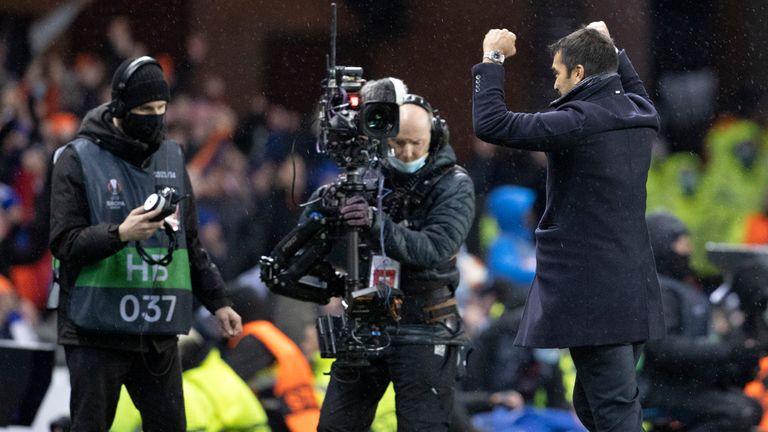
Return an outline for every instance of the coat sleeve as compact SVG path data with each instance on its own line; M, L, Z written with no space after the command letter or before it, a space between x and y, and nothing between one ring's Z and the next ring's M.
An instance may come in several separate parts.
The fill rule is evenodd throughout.
M185 232L189 257L192 286L194 296L212 313L221 307L233 305L228 297L225 283L217 267L210 259L209 255L200 242L198 234L198 220L195 200L188 174L185 169L185 188L191 195L181 203L186 207L183 212Z
M384 246L386 254L404 264L416 267L431 268L445 262L458 253L460 246L465 240L473 220L475 212L474 187L470 177L463 173L454 173L451 177L445 176L435 187L436 196L423 224L418 231L396 223L384 212L382 219L376 221L367 236L378 246L379 229L383 223ZM444 186L439 185L445 181L452 181Z
M127 244L119 240L118 225L103 223L91 226L89 208L81 165L73 149L66 147L54 165L51 176L50 225L50 247L54 256L60 260L81 266L93 264L115 254Z
M622 49L619 53L619 65L618 70L625 93L637 94L649 102L652 102L644 86L627 55L625 50Z
M556 151L579 142L585 133L584 128L586 117L579 107L573 104L567 105L556 111L533 113L520 113L508 111L505 103L504 86L504 68L498 65L480 63L473 68L473 123L475 135L483 141L512 148L540 151Z

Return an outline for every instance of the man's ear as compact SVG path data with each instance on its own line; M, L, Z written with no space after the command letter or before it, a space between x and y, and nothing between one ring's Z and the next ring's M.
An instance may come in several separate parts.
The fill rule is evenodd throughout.
M583 66L584 65L578 64L572 69L571 73L572 77L577 79L577 83L585 78L585 70Z

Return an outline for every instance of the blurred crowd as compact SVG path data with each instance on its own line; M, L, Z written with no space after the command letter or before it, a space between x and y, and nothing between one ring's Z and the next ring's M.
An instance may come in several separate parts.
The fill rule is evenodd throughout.
M193 34L188 38L185 58L173 59L164 53L153 53L161 63L172 90L172 99L167 111L167 136L183 146L198 203L202 239L226 280L232 280L255 265L294 224L308 191L338 174L335 167L314 154L314 139L302 114L271 103L263 96L255 95L247 112L237 114L227 102L227 90L221 78L214 76L201 77L202 85L193 88L191 82L197 66L204 62L208 46L203 34ZM81 120L87 111L111 99L111 81L114 68L124 59L146 54L146 47L133 37L128 19L118 17L110 23L107 36L108 48L105 53L81 52L69 60L52 53L33 58L21 76L16 76L9 70L0 68L0 149L0 206L0 272L11 281L19 298L19 307L30 322L36 323L44 310L50 281L50 256L47 251L47 200L45 184L53 152L76 136ZM0 42L0 64L6 65L6 42Z
M205 63L208 47L204 33L190 34L183 59L148 51L132 32L128 19L116 17L109 26L105 53L80 52L68 59L52 52L32 59L21 75L0 67L0 339L56 341L52 313L45 308L51 281L51 257L48 251L48 195L45 187L53 152L76 136L80 120L89 109L109 101L112 72L123 59L149 54L160 60L173 94L166 113L167 136L183 146L198 205L201 240L226 280L238 288L251 287L267 295L254 270L258 263L296 223L303 203L314 189L339 175L335 164L316 153L310 113L299 113L274 104L262 95L254 95L247 111L237 112L226 102L231 91L217 75L200 76L200 65ZM543 208L546 159L543 154L502 149L479 141L453 143L476 185L478 215L464 253L459 258L463 280L458 295L468 331L476 347L458 399L466 416L495 409L551 408L540 417L554 421L568 409L574 370L565 351L509 349L535 268L533 230ZM686 275L686 283L706 297L724 281L718 269L706 259L706 242L768 244L768 136L763 126L750 119L720 118L709 128L699 153L665 153L661 140L648 180L648 212L667 211L681 220L690 229L694 273ZM268 315L312 359L316 358L313 329L314 307L273 298ZM723 338L744 321L743 305L723 302L706 332L706 338ZM6 65L7 45L0 39L0 66ZM488 416L474 423L479 429L498 420ZM469 132L452 136L471 136Z

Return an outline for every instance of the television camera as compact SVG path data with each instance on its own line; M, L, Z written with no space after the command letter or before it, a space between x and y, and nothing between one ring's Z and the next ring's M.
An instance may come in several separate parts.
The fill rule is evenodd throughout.
M399 322L402 293L398 288L399 263L384 256L370 256L358 230L345 226L338 212L348 198L361 195L370 203L378 202L381 210L382 183L381 162L386 154L387 138L395 137L399 130L399 107L405 95L405 86L397 79L384 79L366 83L361 66L336 66L336 5L332 2L330 55L327 61L327 75L322 84L323 94L318 105L319 134L316 151L332 159L343 171L332 185L324 188L307 205L306 217L275 247L270 256L261 258L261 278L274 293L304 301L327 304L331 297L341 297L345 312L342 316L320 316L316 322L322 357L329 358L351 365L367 365L368 359L378 356L388 347L391 340L386 328ZM336 270L326 259L334 242L346 239L346 273ZM360 269L369 269L365 278Z

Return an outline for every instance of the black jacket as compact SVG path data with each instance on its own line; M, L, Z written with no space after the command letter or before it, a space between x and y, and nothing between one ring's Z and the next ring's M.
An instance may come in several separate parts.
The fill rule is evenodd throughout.
M61 287L58 318L59 343L66 345L78 345L130 350L146 350L149 343L148 338L135 335L109 334L82 331L76 327L69 317L70 290L83 266L95 263L116 253L128 244L119 240L118 225L112 224L91 225L82 168L73 148L66 148L55 162L51 182L50 246L54 256L61 261L59 281ZM197 231L197 217L194 196L179 202L183 207L185 233L190 261L193 295L212 313L219 308L230 305L223 280L200 243ZM119 157L137 166L141 166L156 150L127 136L112 124L109 116L105 114L106 106L101 106L90 111L83 121L77 138L86 138ZM175 336L149 337L158 349L172 346L177 341ZM186 190L192 191L188 175L185 171Z
M547 394L547 407L569 409L568 404L565 398L562 373L558 362L550 363L537 359L535 349L515 346L513 342L522 316L522 307L515 309L506 309L499 319L473 339L473 350L469 356L467 364L467 376L460 382L464 393L461 398L471 406L470 411L488 411L493 408L487 404L491 393L514 390L520 393L527 404L533 404L537 391L542 388Z
M654 381L669 385L677 384L687 386L703 385L712 386L716 384L716 377L731 359L731 348L727 343L713 341L709 338L711 309L708 298L699 290L680 281L661 275L660 280L667 334L663 340L649 342L645 348L646 360L643 369L643 375Z
M388 256L400 262L402 267L401 287L406 295L415 294L439 286L447 286L454 290L460 281L455 258L467 236L475 214L474 186L472 181L463 169L456 167L456 157L452 148L446 143L428 158L427 165L413 175L404 175L396 171L385 169L385 187L392 191L384 203L383 217L377 219L369 231L364 234L373 248L378 252L380 231L383 225L384 250Z
M456 256L468 233L475 213L474 187L472 181L463 169L456 165L456 156L449 144L443 144L429 157L425 166L414 174L406 175L384 167L384 188L390 191L384 199L382 213L376 212L373 225L360 236L370 253L380 253L380 236L383 231L384 247L387 256L398 261L401 266L400 287L405 295L404 316L416 311L424 305L409 299L422 294L421 300L441 300L452 295L459 282L459 275L456 265ZM315 204L306 208L300 220L305 220L308 214L321 210L322 205ZM309 200L315 203L328 189L324 185ZM444 290L442 298L429 298L440 288L449 288L450 292ZM369 253L362 253L360 261L367 260Z
M566 347L638 342L663 336L664 328L659 288L645 220L646 190L645 186L651 157L651 147L659 127L656 111L624 51L619 54L619 73L589 77L553 104L554 111L539 113L519 113L507 111L504 99L504 68L494 64L477 64L473 70L473 119L476 136L485 141L509 147L546 152L548 161L546 209L535 232L537 244L537 269L515 343L535 347Z

